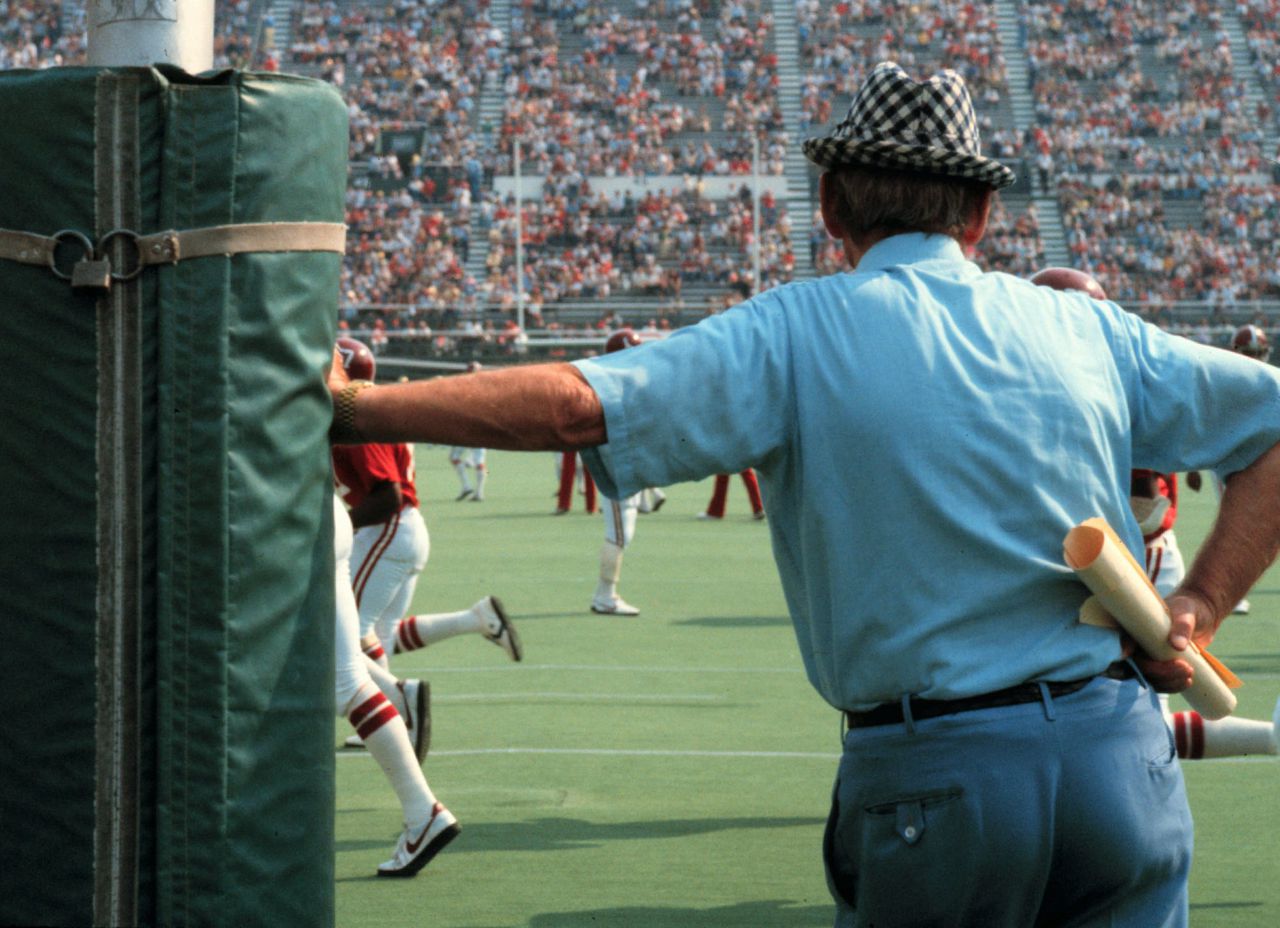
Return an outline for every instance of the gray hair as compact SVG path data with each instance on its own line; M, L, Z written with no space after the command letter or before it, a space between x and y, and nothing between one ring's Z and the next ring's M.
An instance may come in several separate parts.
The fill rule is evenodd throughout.
M849 165L826 173L836 220L855 241L874 233L894 234L911 231L945 234L959 239L982 196L990 189L989 185L938 175Z

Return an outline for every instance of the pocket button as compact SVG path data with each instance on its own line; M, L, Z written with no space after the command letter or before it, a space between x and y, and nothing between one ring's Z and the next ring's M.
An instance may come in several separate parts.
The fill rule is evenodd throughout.
M924 831L923 804L918 801L898 803L896 814L896 829L902 839L909 845L914 845L919 841Z

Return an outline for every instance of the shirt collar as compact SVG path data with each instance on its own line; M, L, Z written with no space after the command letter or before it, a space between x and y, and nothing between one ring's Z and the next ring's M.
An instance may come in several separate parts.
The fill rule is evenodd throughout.
M856 268L859 273L872 272L906 264L914 264L927 261L965 262L964 254L958 242L948 235L911 232L891 236L876 243L864 253Z

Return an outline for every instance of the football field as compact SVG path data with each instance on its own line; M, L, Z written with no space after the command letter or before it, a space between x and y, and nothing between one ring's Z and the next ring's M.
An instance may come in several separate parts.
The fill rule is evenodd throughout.
M397 675L430 680L434 738L424 769L435 793L459 817L463 834L413 880L376 879L373 869L390 855L401 827L394 794L366 752L339 749L337 761L337 925L461 928L818 928L830 925L833 912L820 865L820 844L840 742L840 717L813 692L803 673L770 554L767 524L753 521L741 482L734 478L724 522L697 520L711 495L711 481L671 487L662 512L642 516L624 562L619 592L643 612L633 619L590 614L603 530L601 516L585 516L579 495L572 513L554 518L554 455L489 453L490 474L484 503L453 502L459 488L444 448L418 446L418 485L431 538L431 555L414 597L416 612L451 611L491 593L502 599L525 644L525 660L517 665L479 636L462 636L391 660ZM1191 898L1193 926L1280 925L1280 761L1251 758L1184 763L1197 830ZM1228 620L1213 649L1245 680L1237 715L1269 719L1280 685L1280 571L1273 569L1252 594L1253 614ZM1184 490L1178 532L1185 555L1194 552L1217 503L1210 488L1198 495ZM345 720L335 719L335 745L350 732Z

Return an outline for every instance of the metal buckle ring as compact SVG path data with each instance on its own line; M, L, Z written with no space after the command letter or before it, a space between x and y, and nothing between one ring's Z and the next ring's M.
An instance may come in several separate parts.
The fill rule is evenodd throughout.
M77 243L82 247L83 253L79 260L91 259L94 255L94 247L89 238L82 233L73 229L63 229L53 234L51 238L54 242L53 248L49 250L48 266L57 277L64 280L70 280L73 276L59 269L57 259L57 253L60 247L69 240L72 244Z
M106 253L113 238L119 237L132 242L134 259L132 269L126 272L117 272L114 268L114 261L111 279L117 281L126 281L134 279L142 272L143 268L140 241L141 236L133 230L118 228L110 231L99 239L97 251L98 257L110 260L110 256Z

